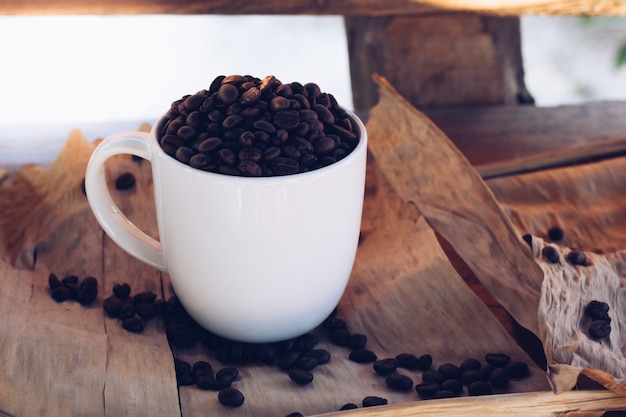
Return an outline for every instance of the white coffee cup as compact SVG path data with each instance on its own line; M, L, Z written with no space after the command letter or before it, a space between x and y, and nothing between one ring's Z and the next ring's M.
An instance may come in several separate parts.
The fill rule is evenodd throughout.
M108 137L96 148L88 164L85 181L87 196L95 217L112 240L134 257L169 274L174 291L189 314L202 326L220 336L246 342L270 342L284 340L304 334L319 325L336 307L348 283L357 250L364 193L368 134L359 118L349 112L359 136L359 143L349 155L333 164L310 172L281 176L251 178L212 173L193 168L166 154L159 145L157 135L162 118L150 132L122 132ZM104 162L116 154L132 154L151 161L159 237L157 242L130 222L113 201L105 179Z

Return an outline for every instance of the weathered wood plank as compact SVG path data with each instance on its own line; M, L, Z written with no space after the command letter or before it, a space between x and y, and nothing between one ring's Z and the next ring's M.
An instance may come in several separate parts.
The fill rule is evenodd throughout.
M26 2L18 0L4 0L0 6L0 14L8 15L21 14L297 14L363 16L401 15L431 13L436 10L446 10L466 11L504 15L544 14L561 15L626 15L626 5L622 2L607 0L596 1L590 0L509 0L505 1L489 0L391 0L387 1L367 0L332 0L328 1L312 0L290 0L286 1L204 0L193 1L161 0L141 0L137 1L123 0L83 2L79 0L37 0Z
M373 73L386 77L404 97L416 107L475 105L493 105L527 103L534 102L525 86L523 76L519 21L517 17L498 17L458 13L451 13L442 15L381 17L352 17L346 18L354 106L357 112L365 111L375 105L378 98L378 91L372 79Z
M534 156L548 152L556 152L620 137L626 136L626 102L595 102L584 104L552 107L518 106L486 106L438 108L417 107L422 111L449 137L474 166L491 163L507 161Z

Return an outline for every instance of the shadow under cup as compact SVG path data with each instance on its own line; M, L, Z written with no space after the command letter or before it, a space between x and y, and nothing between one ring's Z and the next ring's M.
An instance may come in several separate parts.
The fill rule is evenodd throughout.
M208 330L223 337L245 342L274 342L296 337L317 327L336 307L347 285L352 269L358 244L364 195L367 148L367 134L363 124L354 114L349 113L359 137L357 147L342 159L328 166L304 173L267 177L239 177L203 171L182 163L164 152L158 143L157 133L162 120L154 126L146 142L146 149L124 150L151 160L160 242L142 242L143 247L153 245L159 253L153 256L154 261L142 259L141 250L132 250L124 238L114 239L123 249L169 274L175 293L191 317ZM101 208L95 207L94 212L106 231L107 220L100 215ZM145 146L135 142L137 148Z

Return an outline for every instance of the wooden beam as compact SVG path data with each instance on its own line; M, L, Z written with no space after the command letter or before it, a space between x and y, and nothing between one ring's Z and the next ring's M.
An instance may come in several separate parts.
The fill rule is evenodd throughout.
M97 0L3 0L0 4L0 15L94 14L224 14L228 15L249 14L289 14L367 16L382 16L420 14L451 10L514 16L529 14L574 15L626 15L626 2L611 0L422 0L277 0L256 1L236 0Z

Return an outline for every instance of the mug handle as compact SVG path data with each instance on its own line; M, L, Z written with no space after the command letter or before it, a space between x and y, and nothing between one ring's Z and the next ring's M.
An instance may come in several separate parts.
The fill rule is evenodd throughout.
M148 133L136 131L137 132L121 132L108 137L96 147L88 163L85 176L85 186L87 198L94 214L103 229L114 242L127 252L138 259L162 271L167 272L164 254L161 243L143 232L124 215L113 200L106 182L104 164L106 160L115 155L122 154L129 154L138 156L151 161L153 155L148 143L149 137Z

